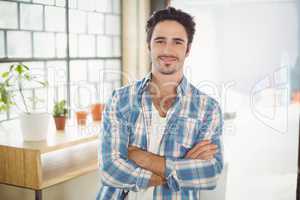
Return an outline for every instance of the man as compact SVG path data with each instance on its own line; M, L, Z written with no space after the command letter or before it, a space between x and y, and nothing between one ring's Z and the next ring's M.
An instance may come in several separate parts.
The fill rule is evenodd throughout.
M169 8L155 12L147 22L147 41L151 57L152 65L151 73L143 79L131 85L115 90L104 112L99 152L102 183L97 199L198 199L200 190L215 189L217 179L223 168L223 163L220 138L222 130L222 121L221 112L218 104L215 100L198 90L187 81L183 74L183 67L185 59L189 54L195 30L195 23L190 15L174 8Z

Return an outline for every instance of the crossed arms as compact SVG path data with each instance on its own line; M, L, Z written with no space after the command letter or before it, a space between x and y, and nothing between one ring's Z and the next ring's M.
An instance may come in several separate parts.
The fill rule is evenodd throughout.
M129 133L123 113L118 113L118 95L114 94L104 113L103 124L101 132L101 137L99 153L100 166L102 173L102 180L103 184L113 187L136 191L150 187L160 185L166 183L171 191L178 191L183 188L204 189L214 189L216 185L217 179L223 167L223 162L221 150L221 141L220 136L222 127L221 126L220 111L217 106L212 112L215 120L207 125L207 131L213 132L211 141L200 141L186 154L184 158L169 158L153 154L142 150L136 147L129 146Z
M148 185L151 186L156 186L164 184L165 182L166 159L162 156L157 155L143 150L139 148L133 146L129 146L128 149L128 159L132 160L133 161L139 166L144 169L151 171L153 173L150 180ZM217 150L217 145L213 144L212 144L210 140L205 140L201 142L200 142L193 147L185 156L184 158L187 159L195 159L206 160L208 161L213 159L218 149Z

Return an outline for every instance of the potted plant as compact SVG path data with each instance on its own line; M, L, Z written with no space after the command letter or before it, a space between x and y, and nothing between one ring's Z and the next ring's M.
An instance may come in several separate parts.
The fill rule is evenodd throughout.
M82 125L82 126L86 125L87 118L88 112L83 110L79 110L81 111L76 111L76 115L77 123L78 125Z
M93 102L90 106L90 109L93 121L101 121L102 119L102 113L104 109L105 104L104 106L103 102L102 104L99 99L100 99L99 89L97 84L96 82L94 86L95 88L95 99L94 104Z
M101 121L102 119L102 113L104 109L104 104L100 103L95 103L91 105L91 110L93 121Z
M14 101L14 96L19 95L21 100L21 104L24 109L23 109L18 106L22 112L19 114L21 130L23 135L23 141L36 141L45 140L47 137L50 119L51 119L51 115L46 112L37 112L29 106L30 101L37 101L37 99L31 98L26 98L24 93L25 85L31 83L36 83L42 87L46 87L47 83L38 80L35 76L31 75L29 67L23 64L14 64L9 67L9 69L1 74L0 87L0 111L7 111L10 107L16 105L17 107L17 102Z
M66 101L64 100L59 101L55 102L54 106L53 115L55 121L56 129L59 130L64 130L65 128L65 124L68 111L68 109L66 107Z

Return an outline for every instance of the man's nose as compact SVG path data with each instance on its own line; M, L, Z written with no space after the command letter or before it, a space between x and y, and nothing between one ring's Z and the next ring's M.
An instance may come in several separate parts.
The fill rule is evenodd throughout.
M167 55L172 54L173 48L172 49L172 44L167 42L164 48L163 53Z

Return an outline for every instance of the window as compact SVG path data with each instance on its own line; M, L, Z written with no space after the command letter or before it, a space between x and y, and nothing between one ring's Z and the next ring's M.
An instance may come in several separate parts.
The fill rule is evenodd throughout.
M37 97L43 101L30 105L38 111L52 111L54 101L66 99L72 110L86 108L95 101L102 102L106 101L113 88L119 87L121 83L121 11L120 0L68 0L44 0L8 1L0 0L0 72L6 70L11 64L20 63L27 64L31 69L32 73L49 84L48 89L26 86L26 95L29 97ZM6 120L16 117L19 110L17 107L12 107L8 112L0 114L0 120Z

